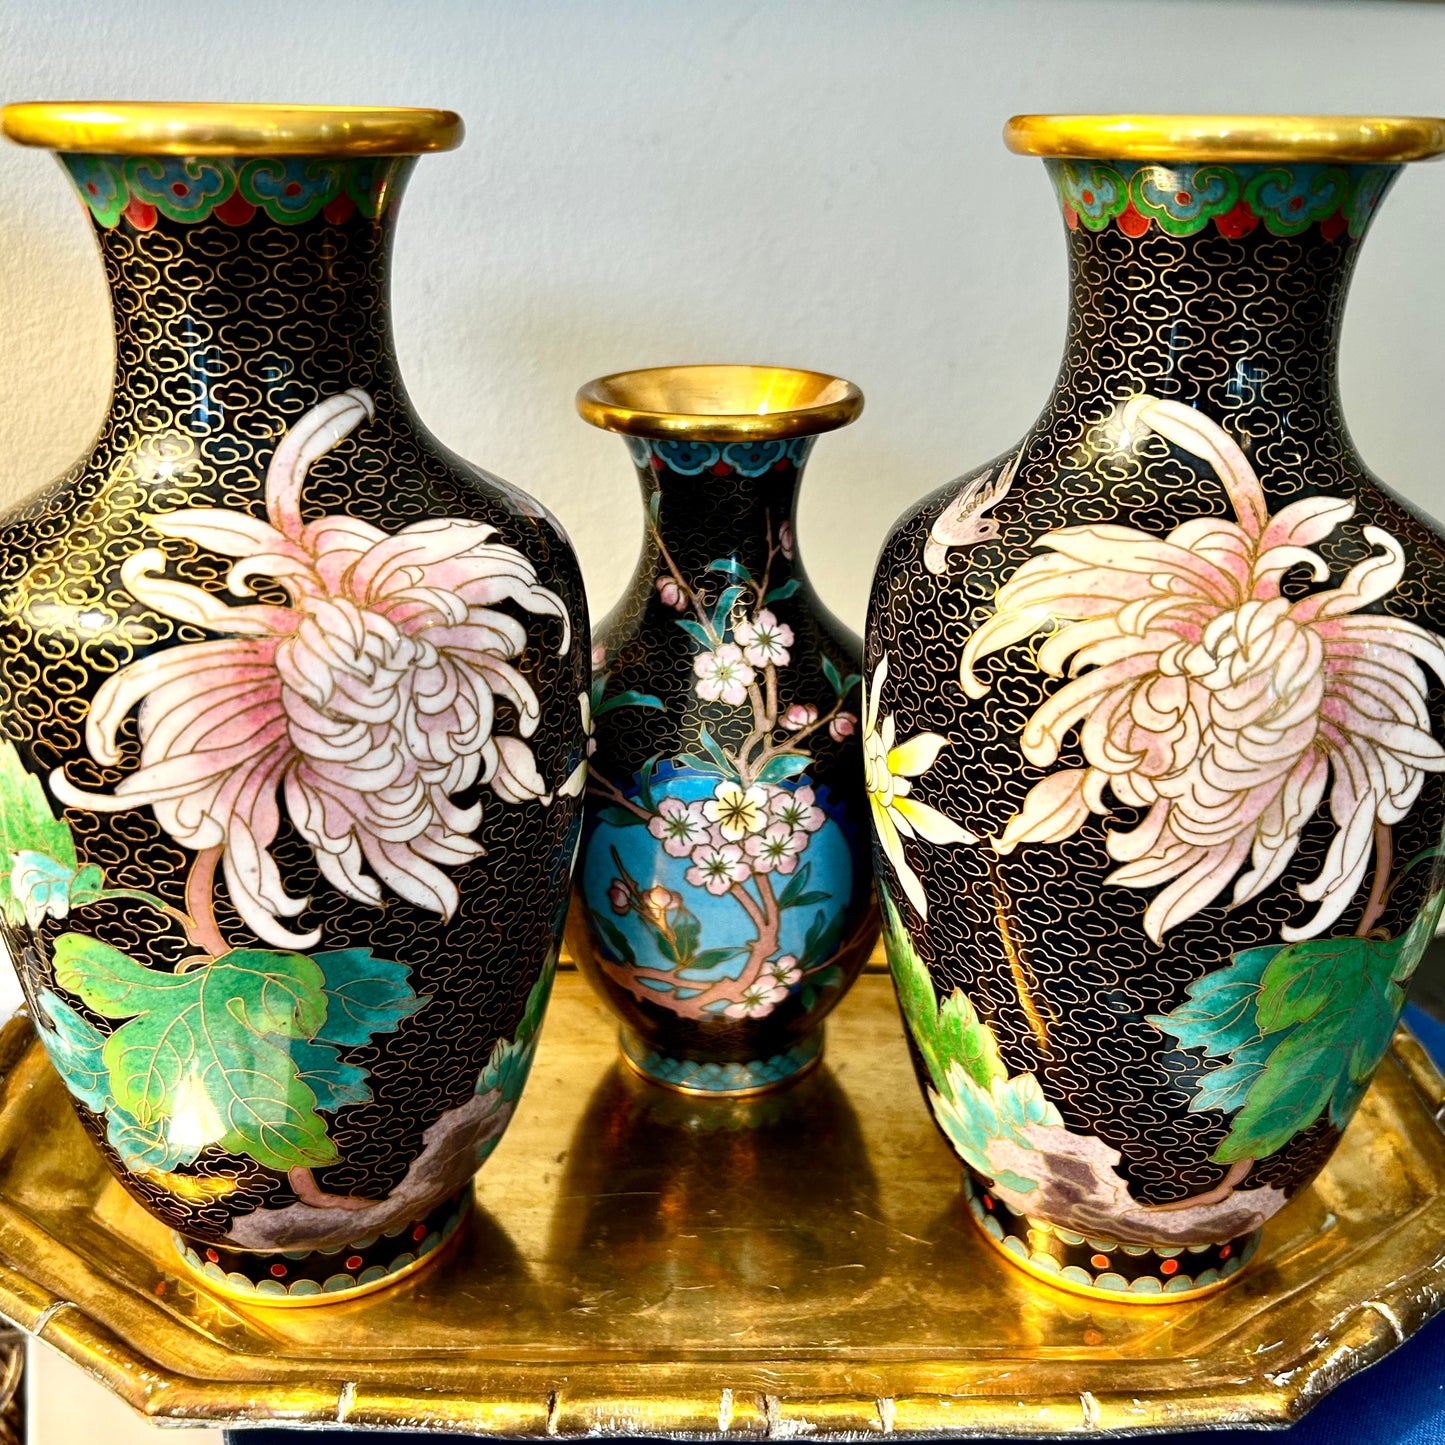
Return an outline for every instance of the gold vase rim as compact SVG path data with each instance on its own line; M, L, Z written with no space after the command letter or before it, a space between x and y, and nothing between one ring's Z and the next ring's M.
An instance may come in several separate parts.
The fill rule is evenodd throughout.
M59 151L110 154L212 156L276 156L299 155L330 157L422 154L453 149L461 143L465 129L460 117L449 109L187 102L46 101L8 104L0 112L0 128L12 142Z
M587 382L576 395L577 412L589 423L605 430L646 438L721 441L780 439L821 434L850 424L863 411L864 397L857 385L833 374L789 367L739 364L672 365L619 372Z
M1005 144L1015 153L1043 157L1105 160L1250 162L1313 161L1396 163L1430 159L1445 153L1445 118L1345 115L1027 114L1012 116L1003 129Z

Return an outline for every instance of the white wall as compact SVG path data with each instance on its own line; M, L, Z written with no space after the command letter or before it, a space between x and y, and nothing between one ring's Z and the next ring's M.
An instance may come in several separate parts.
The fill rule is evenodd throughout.
M910 500L1014 441L1039 409L1060 355L1064 295L1062 231L1041 163L1005 153L999 127L1015 110L1162 109L1445 113L1445 5L1384 0L656 0L232 0L19 0L0 7L0 98L214 98L446 105L463 113L470 135L460 152L421 160L401 221L395 308L404 368L420 410L448 444L539 495L571 529L599 615L619 593L639 539L638 502L622 445L577 420L570 399L579 382L612 369L690 359L777 360L837 371L859 382L869 399L863 420L815 452L800 531L812 571L832 606L856 627L880 535ZM110 362L102 280L81 209L46 155L3 145L0 149L0 504L65 467L85 446L105 407ZM1445 164L1407 171L1366 245L1345 334L1344 387L1352 427L1367 459L1409 498L1445 516L1445 231Z

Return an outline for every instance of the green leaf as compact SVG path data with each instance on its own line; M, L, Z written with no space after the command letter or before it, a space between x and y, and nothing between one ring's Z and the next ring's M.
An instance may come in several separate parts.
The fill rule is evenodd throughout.
M589 689L589 707L591 716L595 719L601 707L606 685L610 675L604 671L593 674Z
M326 1000L325 1023L313 1037L323 1042L344 1046L364 1045L374 1033L394 1031L402 1020L417 1012L430 998L417 995L409 985L409 968L403 964L373 957L367 947L317 953L312 960L322 970Z
M50 1060L71 1094L94 1113L104 1113L110 1100L109 1073L102 1056L105 1039L99 1031L53 991L43 990L37 998L41 1015L39 1033Z
M87 864L79 869L71 883L69 891L69 902L72 909L94 901L101 896L104 890L104 881L102 872L97 866Z
M734 558L718 558L709 563L706 570L725 574L749 583L753 581L747 568Z
M1230 1131L1213 1156L1220 1163L1271 1155L1328 1111L1334 1125L1344 1128L1388 1045L1405 1003L1404 987L1429 943L1445 903L1444 892L1432 895L1405 933L1391 940L1351 937L1319 938L1240 951L1229 966L1191 984L1186 1001L1171 1013L1149 1020L1187 1047L1200 1049L1206 1058L1229 1058L1229 1063L1205 1074L1189 1107L1196 1112L1215 1108L1233 1116Z
M703 950L694 955L689 966L693 971L703 971L710 970L746 952L742 947L718 947Z
M636 966L635 954L626 936L610 920L593 910L591 915L595 925L611 949L615 960L630 965Z
M957 989L939 1006L932 981L918 956L890 897L880 889L885 948L905 1018L936 1089L945 1088L949 1065L957 1062L980 1088L988 1089L992 1080L1008 1077L993 1031L977 1014L966 995Z
M72 874L77 869L77 858L69 827L53 813L39 778L26 770L13 744L7 740L0 742L0 911L11 924L18 927L25 922L22 901L15 896L12 887L12 875L16 853L29 852L41 855Z
M630 809L615 805L610 805L598 811L597 820L613 827L646 826L647 820L640 817Z
M826 654L820 654L820 664L825 677L837 696L841 698L843 694L843 682L836 666Z
M55 941L56 983L105 1017L128 1020L106 1040L102 1054L116 1102L145 1131L164 1129L167 1137L200 1147L211 1143L280 1172L336 1162L337 1152L317 1111L317 1096L302 1079L288 1049L273 1041L311 1040L325 1022L328 1003L322 969L301 953L239 949L190 972L170 974L146 968L101 941L68 932Z
M785 600L791 597L798 591L801 584L798 579L790 579L790 580L770 590L765 597L765 604L770 604L774 602Z
M625 690L593 706L592 713L595 718L621 707L641 707L664 711L664 705L656 696L632 690Z
M766 783L777 783L804 773L810 760L806 754L784 753L771 758L756 775L755 781Z
M829 892L815 890L793 897L786 905L779 902L779 907L805 907L829 902L833 898Z
M691 637L708 651L713 651L714 643L706 630L698 623L692 620L684 618L676 618L675 623Z
M528 995L516 1037L518 1042L526 1042L536 1037L542 1023L555 976L557 960L557 950L554 945L547 953L542 970Z
M660 511L661 495L660 490L653 491L649 499L648 506L649 515L654 525L658 522Z
M674 965L682 965L686 960L675 938L671 937L649 924L649 932L652 933L657 950L666 960Z
M696 917L687 912L678 916L674 924L674 933L677 940L677 962L696 967L695 957L701 933L701 926Z

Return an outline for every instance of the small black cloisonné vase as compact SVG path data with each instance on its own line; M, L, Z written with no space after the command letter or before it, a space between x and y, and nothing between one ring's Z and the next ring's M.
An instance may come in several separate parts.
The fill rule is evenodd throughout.
M893 529L877 564L868 622L864 742L885 935L922 1085L942 1129L967 1165L971 1213L1005 1255L1049 1283L1121 1301L1167 1301L1225 1284L1252 1255L1263 1223L1324 1166L1387 1048L1410 980L1445 906L1439 853L1445 810L1445 549L1432 525L1369 474L1345 431L1335 379L1338 332L1349 276L1369 218L1403 162L1445 149L1445 122L1338 118L1022 117L1006 132L1013 148L1046 157L1066 221L1073 287L1065 359L1052 399L1018 448L935 492Z
M397 204L416 154L458 144L461 124L451 112L190 105L9 106L3 120L11 139L56 150L94 221L113 303L117 359L111 409L90 456L0 522L0 936L18 968L36 1026L87 1130L130 1195L173 1230L181 1257L215 1289L258 1304L311 1304L375 1290L435 1258L466 1212L473 1172L501 1138L528 1072L552 975L582 804L587 627L579 569L561 529L535 502L441 448L411 411L392 350L386 282Z
M794 510L799 477L816 435L850 423L862 409L862 394L845 380L810 372L747 366L697 366L628 372L590 383L578 395L579 411L592 424L624 434L642 483L647 526L641 560L627 594L598 629L590 703L593 734L588 807L567 938L578 963L621 1017L623 1057L646 1078L684 1091L737 1095L779 1086L815 1065L822 1051L821 1024L862 967L877 936L858 733L860 644L818 601L794 548Z

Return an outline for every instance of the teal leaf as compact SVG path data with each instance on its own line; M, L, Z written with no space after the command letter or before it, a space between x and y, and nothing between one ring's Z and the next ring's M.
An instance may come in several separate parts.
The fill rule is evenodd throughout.
M674 932L677 942L677 962L696 967L695 956L700 938L700 923L691 913L683 913L674 922Z
M630 809L615 805L611 805L600 810L597 815L598 822L614 827L646 826L646 820L640 817Z
M714 642L706 630L698 622L684 618L676 618L675 623L707 651L713 651Z
M1151 1017L1147 1020L1160 1030L1175 1035L1181 1047L1202 1049L1207 1057L1221 1057L1248 1044L1260 1035L1254 1010L1263 971L1282 946L1276 945L1247 949L1235 954L1231 966L1204 975L1187 988L1187 1000L1170 1014Z
M702 725L699 729L699 741L718 769L728 776L736 777L737 773L733 762L716 742L706 727Z
M642 707L663 711L663 704L656 696L632 690L625 690L593 706L593 714L594 718L621 707Z
M794 595L800 588L800 581L794 578L770 590L765 597L765 604L786 600Z
M756 781L763 783L777 783L796 776L806 771L810 760L806 754L784 753L769 759L756 775Z
M752 580L749 570L734 558L718 558L709 563L706 570L725 574L751 584Z
M826 891L813 890L799 895L789 900L788 904L784 905L780 902L779 907L806 907L831 901L832 895Z
M778 904L780 908L786 908L792 905L793 901L805 890L811 877L812 867L811 862L807 862L790 877L778 895Z
M820 665L826 679L835 693L840 699L843 695L843 681L836 666L826 654L820 654Z
M642 806L650 812L654 812L656 808L655 800L651 790L652 781L661 756L655 754L644 763L637 780L638 799Z
M725 589L719 598L713 613L713 624L718 633L726 634L730 627L730 618L733 607L746 590L743 586L735 585Z
M39 1034L49 1059L71 1094L95 1114L104 1113L110 1100L109 1072L103 1060L104 1036L75 1010L52 991L44 989L37 998L41 1015Z
M128 1169L170 1172L181 1166L193 1163L200 1153L200 1145L196 1143L178 1144L162 1123L143 1125L128 1111L112 1103L107 1118L106 1140L117 1152Z
M402 1020L417 1012L430 998L417 995L409 985L409 968L403 964L373 957L368 948L354 948L314 954L314 962L323 972L326 1001L325 1022L314 1037L320 1042L353 1047L367 1042L374 1033L394 1031Z
M295 1040L288 1044L287 1051L296 1067L299 1078L316 1096L316 1108L325 1111L335 1111L349 1104L369 1102L372 1095L367 1083L368 1074L365 1069L343 1062L336 1047L330 1043Z

